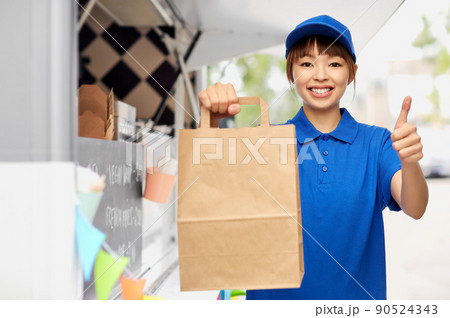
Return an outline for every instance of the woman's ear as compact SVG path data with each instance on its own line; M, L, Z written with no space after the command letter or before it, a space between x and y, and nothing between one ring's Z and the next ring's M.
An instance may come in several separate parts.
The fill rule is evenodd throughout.
M350 74L348 81L348 85L352 83L354 80L357 72L358 66L357 64L354 64L354 70L353 74L355 75L351 76Z

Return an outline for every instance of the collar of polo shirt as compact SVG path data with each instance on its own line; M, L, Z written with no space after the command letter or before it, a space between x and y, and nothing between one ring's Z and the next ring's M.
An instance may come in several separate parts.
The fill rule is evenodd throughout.
M352 144L357 134L358 126L355 120L345 108L340 108L341 115L341 119L336 129L329 133L328 134L337 139L347 143ZM314 139L322 135L323 133L317 130L311 123L306 116L303 110L302 106L299 111L296 115L291 121L296 127L296 132L297 138L300 144L304 143L305 139Z

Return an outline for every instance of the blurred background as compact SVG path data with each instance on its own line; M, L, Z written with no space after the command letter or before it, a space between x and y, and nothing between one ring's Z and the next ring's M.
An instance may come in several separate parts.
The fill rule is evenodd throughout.
M416 221L403 214L384 210L388 274L388 299L450 299L450 236L449 232L450 216L450 5L448 1L431 1L409 0L404 2L388 21L361 51L357 57L358 70L356 78L356 91L350 84L340 106L347 108L357 121L393 129L405 96L412 96L412 105L408 120L417 127L424 147L424 158L419 162L428 181L430 195L427 212L421 220ZM283 123L296 114L302 103L295 90L290 88L285 73L284 47L280 45L251 55L224 61L208 67L208 84L219 82L231 82L235 87L239 96L260 96L270 104L271 123ZM259 107L246 106L233 120L221 124L228 127L255 126L260 121L253 122L259 115Z

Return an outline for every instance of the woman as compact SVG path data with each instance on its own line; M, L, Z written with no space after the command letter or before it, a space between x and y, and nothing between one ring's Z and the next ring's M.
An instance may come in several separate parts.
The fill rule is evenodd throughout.
M340 101L348 85L354 82L357 70L356 59L350 32L343 24L328 16L318 16L302 22L288 36L286 42L287 76L290 82L294 84L303 104L296 116L285 123L295 125L298 142L300 187L302 219L305 273L299 289L247 290L247 299L386 299L386 274L384 233L382 211L386 206L395 211L401 210L415 219L421 218L425 211L428 200L428 188L418 162L423 156L420 138L415 127L406 121L411 104L411 97L405 98L393 133L384 128L362 124L355 121L345 108L340 108ZM200 105L211 110L211 127L217 127L221 118L232 116L241 111L233 85L218 83L199 93Z

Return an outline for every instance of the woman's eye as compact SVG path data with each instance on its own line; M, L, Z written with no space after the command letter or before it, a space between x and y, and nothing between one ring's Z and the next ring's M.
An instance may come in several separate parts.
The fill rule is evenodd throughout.
M308 67L312 66L312 64L308 62L304 62L299 65L303 67Z
M337 67L341 66L341 64L336 62L329 64L333 67Z

